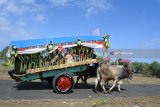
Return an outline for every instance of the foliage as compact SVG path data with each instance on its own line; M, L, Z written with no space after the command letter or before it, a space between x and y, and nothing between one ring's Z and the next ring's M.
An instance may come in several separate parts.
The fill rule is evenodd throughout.
M8 58L7 59L6 54L7 52L9 47L7 46L1 51L0 52L0 60L5 60L3 61L7 62Z
M102 61L103 58L100 56L98 56L97 59L98 61Z
M6 55L8 51L9 47L10 46L6 46L1 52L0 50L0 60L5 62L1 63L2 66L7 66L12 67L13 66L11 58L8 58Z
M5 72L10 70L13 69L13 66L11 66L6 63L1 63L0 66L0 72Z
M131 65L131 66L134 71L135 72L144 74L142 73L145 73L146 70L147 72L149 64L148 63L140 62L133 62Z
M151 73L151 75L155 76L160 78L160 63L159 63L155 61L154 62L150 64L148 68Z
M142 62L135 62L131 63L131 65L133 72L137 73L141 73L145 76L155 76L160 78L160 63L159 63L155 61L150 64Z

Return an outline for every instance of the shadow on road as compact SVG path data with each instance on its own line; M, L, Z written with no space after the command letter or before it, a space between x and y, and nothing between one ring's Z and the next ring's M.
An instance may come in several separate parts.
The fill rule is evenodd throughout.
M51 86L47 83L49 82L43 81L45 82L21 82L16 85L15 88L17 88L17 90L52 90ZM94 89L95 85L94 87L94 84L89 84L87 85L83 83L79 83L78 85L74 86L74 90L81 89ZM107 91L108 90L110 90L108 89L112 86L111 85L111 84L105 86ZM117 91L118 93L118 88L116 87L111 91ZM99 87L98 90L100 92L102 92L103 91L101 87ZM127 90L126 89L122 89L121 87L122 92L123 90Z
M14 87L18 89L16 90L47 90L51 89L51 86L47 83L49 82L21 82L19 83Z
M74 87L74 89L93 89L93 90L95 93L94 88L95 88L94 84L89 84L87 85L83 83L79 83L78 86ZM108 91L112 85L113 84L108 84L110 85L105 85L105 89ZM97 91L99 92L103 92L102 88L100 87L102 86L99 86ZM118 89L118 87L115 87L112 91L112 92L115 91L119 92ZM127 90L122 88L121 87L122 92L124 90Z

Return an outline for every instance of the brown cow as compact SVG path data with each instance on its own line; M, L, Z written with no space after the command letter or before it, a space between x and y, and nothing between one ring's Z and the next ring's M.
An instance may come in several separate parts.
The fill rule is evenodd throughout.
M120 80L127 78L132 79L132 74L131 67L127 64L123 65L125 66L110 65L104 64L102 64L98 67L97 72L97 78L95 80L95 91L96 93L98 84L100 84L105 94L107 92L104 86L106 82L107 83L111 80L113 80L114 81L112 86L108 91L109 94L113 88L117 85L118 85L118 91L121 92L120 85Z

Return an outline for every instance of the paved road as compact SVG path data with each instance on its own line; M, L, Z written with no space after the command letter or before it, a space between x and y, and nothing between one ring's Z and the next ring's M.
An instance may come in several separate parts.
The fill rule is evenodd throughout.
M98 98L117 97L123 97L142 96L156 96L160 95L160 85L152 85L140 84L142 85L134 84L135 85L127 84L123 84L122 87L122 93L117 92L117 89L113 90L114 91L110 94L94 93L92 90L94 86L93 84L86 86L84 84L80 84L79 87L80 88L74 88L73 92L69 94L55 94L49 86L47 82L28 82L26 83L24 82L17 85L17 83L13 81L5 80L0 80L0 99L74 99L89 98L90 95L93 98ZM108 88L110 87L105 87Z

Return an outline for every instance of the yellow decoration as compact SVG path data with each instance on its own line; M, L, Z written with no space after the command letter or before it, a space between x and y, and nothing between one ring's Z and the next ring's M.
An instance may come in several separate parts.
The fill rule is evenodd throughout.
M48 51L52 51L54 49L54 45L51 40L50 42L47 46Z
M102 37L104 38L105 46L106 48L110 48L109 36L110 35L106 34Z

